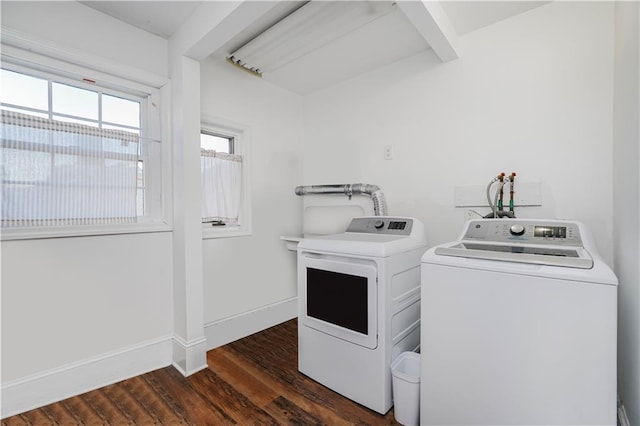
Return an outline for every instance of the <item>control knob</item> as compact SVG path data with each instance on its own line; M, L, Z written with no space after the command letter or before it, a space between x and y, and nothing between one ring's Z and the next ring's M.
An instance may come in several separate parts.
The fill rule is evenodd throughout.
M376 220L374 223L374 228L378 229L382 229L384 226L384 221L382 220Z
M523 235L525 233L525 229L523 225L519 224L515 224L510 227L510 232L512 235L519 236Z

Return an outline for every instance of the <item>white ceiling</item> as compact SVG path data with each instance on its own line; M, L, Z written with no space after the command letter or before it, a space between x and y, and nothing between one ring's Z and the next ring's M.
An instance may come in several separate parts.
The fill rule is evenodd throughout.
M192 14L203 1L112 1L91 1L78 1L83 4L143 30L167 39L173 35L180 27Z
M383 16L335 40L273 72L263 74L263 78L279 86L303 95L348 79L431 48L401 11L397 7L394 12ZM153 34L168 39L181 27L203 2L199 1L90 1L80 3ZM472 1L444 1L440 3L457 34L462 35L542 5L549 1ZM282 1L268 14L243 31L213 55L223 60L238 48L301 5L304 1Z
M520 0L510 1L479 1L443 1L440 3L458 35L462 35L519 14L544 4L549 3L549 1L524 1Z

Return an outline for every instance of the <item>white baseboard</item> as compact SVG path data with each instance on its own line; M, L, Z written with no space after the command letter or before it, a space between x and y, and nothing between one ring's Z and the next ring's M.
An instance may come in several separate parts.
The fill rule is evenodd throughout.
M174 334L173 341L173 360L172 365L182 374L186 377L206 368L207 368L206 356L207 346L206 348L207 342L205 336L187 341Z
M199 355L203 353L203 345L208 350L221 346L296 317L298 312L297 296L238 315L210 323L205 326L205 339L198 339L192 342L185 342L175 336L168 336L141 343L133 346L23 378L4 383L0 387L1 402L0 407L0 415L2 419L46 405L164 367L172 365L186 375L192 374L202 368L206 368L206 360L202 361Z
M77 362L30 376L5 383L0 387L0 391L2 396L0 418L5 418L49 404L161 368L171 365L172 355L172 335L149 341L120 350L108 353L89 359Z
M207 351L226 344L294 318L298 315L297 297L293 297L279 302L237 315L209 323L205 325L205 334L207 341Z

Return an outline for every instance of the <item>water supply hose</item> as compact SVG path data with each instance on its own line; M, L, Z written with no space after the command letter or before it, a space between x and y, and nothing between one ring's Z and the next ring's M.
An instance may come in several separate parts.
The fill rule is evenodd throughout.
M486 195L487 201L492 212L494 211L494 207L495 203L493 202L491 198L490 191L491 188L494 183L502 180L504 176L503 172L492 179L487 186L486 191Z
M501 173L500 178L500 180L501 184L498 193L499 191L499 198L497 202L496 210L504 211L503 210L503 199L504 193L503 188L505 183L504 179L504 173Z
M509 211L514 214L514 182L516 174L515 172L512 172L510 176L509 175L510 188L510 192Z
M496 192L492 210L493 212L493 216L494 218L498 218L498 202L499 196L503 189L504 184L505 184L504 180L500 180L498 189Z
M502 200L503 196L503 188L506 183L510 182L511 177L516 175L513 173L509 177L505 177L505 173L501 173L492 179L487 186L486 191L486 196L488 204L492 212L483 217L488 218L515 217L513 210L507 212L503 210ZM491 188L495 182L499 182L499 186L497 189L493 201L491 195ZM510 207L514 202L510 201Z

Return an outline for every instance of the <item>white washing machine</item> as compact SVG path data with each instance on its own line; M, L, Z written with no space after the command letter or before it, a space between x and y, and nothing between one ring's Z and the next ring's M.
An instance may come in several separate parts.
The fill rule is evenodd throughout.
M386 413L392 406L390 365L393 359L402 352L420 349L420 260L427 247L423 224L411 218L373 216L354 218L344 233L303 239L298 246L298 290L299 306L298 329L298 365L299 371L340 394L382 414Z
M486 219L468 221L458 241L432 248L422 257L422 282L421 425L519 425L616 425L616 342L617 278L600 258L590 235L581 223L551 220Z

